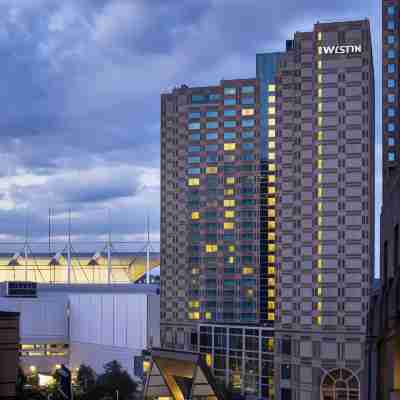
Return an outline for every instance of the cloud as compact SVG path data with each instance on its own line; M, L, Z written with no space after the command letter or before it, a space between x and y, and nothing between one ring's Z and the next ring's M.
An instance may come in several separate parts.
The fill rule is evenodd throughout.
M98 214L111 207L115 213L115 231L125 236L139 232L135 224L142 226L144 209L155 215L152 230L158 233L159 197L157 184L159 163L159 122L160 94L184 83L191 85L217 84L221 78L255 77L255 52L282 50L286 39L292 37L295 30L312 30L312 24L318 20L372 17L375 31L379 25L379 6L375 0L340 0L329 2L310 0L289 1L284 3L254 0L206 0L202 1L184 0L71 0L60 2L49 0L0 0L0 55L2 60L0 138L0 205L3 234L16 233L12 220L21 220L27 207L40 228L36 235L42 235L46 226L46 210L49 205L60 210L60 215L71 206L82 220L76 227L93 235L102 233L107 225Z

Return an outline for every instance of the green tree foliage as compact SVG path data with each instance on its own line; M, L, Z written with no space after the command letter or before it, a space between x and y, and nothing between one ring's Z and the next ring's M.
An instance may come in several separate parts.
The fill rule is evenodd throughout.
M116 361L112 361L104 365L104 373L99 376L97 380L96 386L100 391L104 397L111 397L112 399L116 399L116 393L118 390L118 396L119 400L126 400L130 399L137 388L137 386L128 373L122 369L121 365Z
M95 387L96 383L96 375L92 368L83 364L79 367L79 369L77 375L77 383L82 393L90 392Z

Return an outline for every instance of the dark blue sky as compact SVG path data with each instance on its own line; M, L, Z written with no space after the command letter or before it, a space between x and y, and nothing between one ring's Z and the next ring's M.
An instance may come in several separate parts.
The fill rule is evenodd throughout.
M1 65L0 96L2 108L0 116L0 239L23 235L25 215L29 214L31 236L46 238L47 231L47 211L50 206L56 210L55 231L59 236L65 232L65 210L72 208L74 233L90 238L103 234L108 230L107 209L111 209L113 234L120 239L134 238L143 233L146 213L151 214L151 233L156 237L159 231L159 115L160 93L183 83L191 85L216 84L222 78L255 77L255 52L282 50L286 39L291 37L294 31L310 30L316 21L371 18L377 58L379 38L379 2L375 0L288 0L284 1L236 0L71 0L67 1L33 0L0 0L0 53Z

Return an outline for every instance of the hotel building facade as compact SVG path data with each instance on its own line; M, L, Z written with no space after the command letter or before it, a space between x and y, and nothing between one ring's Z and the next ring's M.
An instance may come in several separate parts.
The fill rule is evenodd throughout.
M398 296L400 289L400 275L399 271L400 263L400 210L399 133L399 99L400 91L399 80L400 0L382 0L382 7L382 137L382 160L383 200L381 216L380 288L373 293L370 320L370 367L371 373L370 400L400 399L400 300Z
M161 96L161 340L164 347L202 351L219 379L232 389L243 393L284 400L330 399L341 392L358 400L364 376L364 354L369 291L372 277L374 197L374 84L369 22L365 20L340 23L317 23L312 32L298 32L286 44L286 52L258 54L256 79L224 80L218 86L191 88L183 86Z

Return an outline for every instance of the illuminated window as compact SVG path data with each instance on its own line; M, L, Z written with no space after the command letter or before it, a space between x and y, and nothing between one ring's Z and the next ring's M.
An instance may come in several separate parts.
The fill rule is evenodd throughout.
M273 221L268 221L268 229L272 229L271 230L276 228L276 223Z
M226 230L230 230L234 229L235 225L233 222L225 222L224 225L224 229Z
M192 212L191 215L191 219L194 220L198 220L200 217L200 213L196 211L197 212Z
M268 102L271 103L275 103L276 101L276 96L272 95L268 96Z
M270 218L274 218L276 216L276 212L275 209L268 209L268 217Z
M194 301L189 301L189 307L192 308L199 308L200 306L200 304L198 300L192 300Z
M268 250L268 252L274 252L276 248L275 244L268 244L267 248Z
M268 171L272 172L276 171L276 165L274 164L269 164L268 167Z
M319 117L317 118L318 126L320 126L320 128L323 124L323 117Z
M231 256L229 256L228 259L228 263L230 264L234 264L235 262L235 257Z
M318 211L321 212L323 211L323 203L322 202L318 202Z
M317 295L318 297L322 297L322 288L317 288Z
M275 268L270 266L268 268L268 274L271 275L275 275Z
M323 268L323 260L322 259L318 259L317 263L317 267L320 269Z
M323 39L323 33L322 32L318 32L317 35L317 39L318 41L322 41Z
M322 169L323 167L323 160L319 159L317 163L319 169Z
M317 67L318 69L322 69L322 62L320 59L317 63Z
M275 319L275 314L273 313L268 313L268 320L270 321L274 321Z
M322 183L323 177L323 176L320 172L317 177L318 183Z
M268 186L268 194L275 194L276 192L276 191L275 187L270 186L269 188Z
M268 235L268 240L270 241L274 241L276 237L275 233L273 232L269 232Z
M206 249L207 254L208 253L213 253L218 251L218 246L213 244L207 244L205 249Z
M317 252L318 254L322 254L322 247L323 246L319 245L317 247Z
M275 115L276 113L276 108L274 107L268 107L268 114L271 115Z
M276 125L276 121L275 118L271 118L269 119L268 120L268 126L274 126Z
M212 319L212 315L211 312L205 312L205 319L209 320Z
M225 179L225 183L228 184L234 184L235 182L235 177L228 177Z
M276 156L276 153L274 152L269 152L268 155L268 159L271 160L275 160Z
M318 155L322 155L323 153L323 146L322 145L318 145L317 149L318 147Z
M253 116L254 114L254 110L253 108L249 108L247 109L242 109L241 113L243 117L244 116Z
M322 112L323 111L323 107L322 103L318 103L318 112Z
M274 138L276 134L275 135L275 130L271 129L269 129L268 132L268 137L273 138Z
M322 275L323 274L318 274L317 279L318 283L322 283L323 280Z
M206 363L208 367L211 367L212 365L212 355L208 353L206 355Z
M273 255L268 255L268 263L274 263L275 261L275 256Z
M206 168L206 173L209 174L216 174L218 172L218 168L215 166L210 166Z
M200 313L198 312L189 312L188 315L189 319L194 320L199 320L200 318Z
M268 286L273 287L275 286L275 279L273 278L268 278Z
M269 84L268 87L268 91L271 92L275 92L276 90L276 85L274 84Z
M199 272L199 268L192 268L192 270L191 271L193 275L197 275Z
M322 88L319 88L318 91L318 97L322 97L323 93L323 92Z
M276 201L274 197L268 197L267 202L268 205L270 206L274 206L276 203Z
M231 252L235 252L236 247L234 246L236 245L229 245L228 247L228 251Z
M198 178L189 178L188 182L188 186L199 186L200 184L200 179Z
M268 148L273 150L274 148L275 150L276 145L275 147L275 142L273 141L269 141L268 144Z
M323 222L322 217L318 217L318 225L321 226L322 226L322 220Z
M322 311L322 302L318 302L317 305L317 309L318 311Z
M224 150L227 151L231 151L236 149L236 143L224 143Z
M268 309L271 310L275 310L275 302L271 301L268 301Z
M235 211L231 210L227 210L229 211L225 211L224 215L226 219L227 218L234 218L235 216Z
M252 289L247 289L246 292L246 296L248 297L252 297L254 294L254 290Z
M323 197L323 188L318 188L317 196L320 198Z
M317 79L318 79L318 83L321 84L322 82L322 74L318 74Z
M226 196L230 196L234 195L234 189L230 188L231 189L225 189L224 191L224 195Z
M235 200L231 199L225 199L224 202L224 207L234 207L235 205Z
M254 268L252 267L244 267L242 271L242 272L244 275L253 274L254 272Z
M143 372L145 372L145 373L149 372L151 364L148 360L144 360L143 363Z
M323 324L322 323L322 318L323 317L319 316L316 318L316 323L319 325Z

